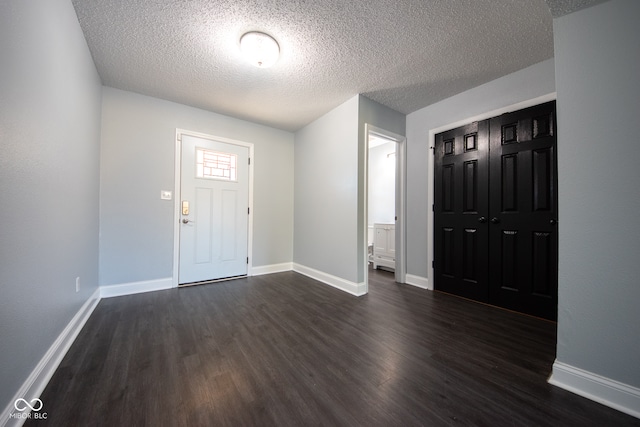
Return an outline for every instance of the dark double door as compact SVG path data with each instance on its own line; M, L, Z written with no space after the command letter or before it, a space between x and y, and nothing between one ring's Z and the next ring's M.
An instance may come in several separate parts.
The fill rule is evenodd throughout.
M557 317L557 200L556 124L555 101L464 126L436 135L435 147L434 264L436 289L479 301L553 320Z

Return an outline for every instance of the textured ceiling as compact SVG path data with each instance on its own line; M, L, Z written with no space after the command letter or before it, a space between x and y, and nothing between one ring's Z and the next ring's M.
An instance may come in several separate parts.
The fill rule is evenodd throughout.
M589 7L597 4L602 3L609 0L546 0L549 7L551 13L554 18L566 15L575 11Z
M291 131L297 130L358 93L405 114L553 56L552 16L550 10L555 4L582 3L586 0L420 0L72 0L99 73L105 85L177 102ZM266 32L276 38L281 48L280 60L270 69L260 69L242 61L239 55L239 38L250 30Z

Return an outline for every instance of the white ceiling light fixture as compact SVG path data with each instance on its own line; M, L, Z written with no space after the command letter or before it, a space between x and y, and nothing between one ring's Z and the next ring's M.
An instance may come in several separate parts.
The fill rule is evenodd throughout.
M279 54L279 46L275 39L267 34L259 32L248 32L243 35L240 40L240 48L247 61L260 68L266 68L271 66L278 60Z

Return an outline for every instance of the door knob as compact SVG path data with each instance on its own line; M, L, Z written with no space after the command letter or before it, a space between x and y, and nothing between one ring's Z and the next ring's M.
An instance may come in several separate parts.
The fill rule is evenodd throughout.
M557 221L555 219L551 219L550 222L551 225L555 225Z
M496 224L500 223L500 221L497 217L493 217L490 221L492 222L490 223Z
M183 218L182 221L183 224L194 223L194 221L192 221L186 218Z
M478 222L482 223L486 223L487 221L487 219L483 216L479 218L478 217Z

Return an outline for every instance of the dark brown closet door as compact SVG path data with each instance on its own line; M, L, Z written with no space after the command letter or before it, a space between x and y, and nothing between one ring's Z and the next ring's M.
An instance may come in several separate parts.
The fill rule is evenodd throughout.
M489 121L478 122L437 135L435 143L434 241L435 249L434 266L436 289L480 301L487 302L489 297L488 284L488 175Z
M490 303L518 311L550 319L557 319L557 192L556 129L555 101L490 119L490 196L489 249Z

